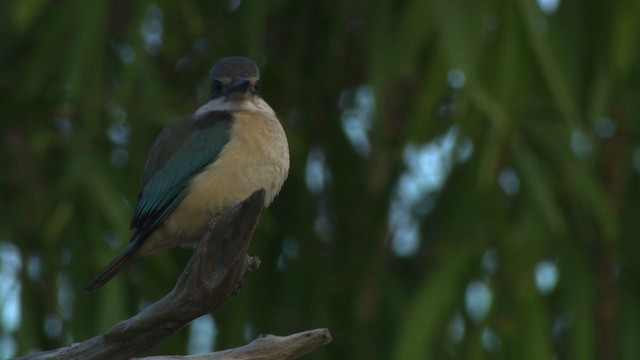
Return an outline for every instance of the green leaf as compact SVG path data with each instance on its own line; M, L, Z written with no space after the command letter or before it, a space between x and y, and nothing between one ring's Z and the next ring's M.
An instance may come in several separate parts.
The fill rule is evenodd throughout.
M466 272L474 264L479 248L477 244L467 244L457 247L453 255L442 260L436 270L424 279L407 310L398 333L396 346L392 358L397 360L410 359L425 359L432 358L433 350L442 341L444 324L452 315L456 303L460 301L464 287L467 281Z

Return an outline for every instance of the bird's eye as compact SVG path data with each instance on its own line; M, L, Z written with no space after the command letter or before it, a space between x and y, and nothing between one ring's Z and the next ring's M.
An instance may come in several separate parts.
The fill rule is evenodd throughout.
M224 87L221 81L217 80L214 80L212 88L212 91L215 93L220 93L222 92Z
M254 94L258 94L259 92L259 81L256 81L255 85L253 86L253 90Z

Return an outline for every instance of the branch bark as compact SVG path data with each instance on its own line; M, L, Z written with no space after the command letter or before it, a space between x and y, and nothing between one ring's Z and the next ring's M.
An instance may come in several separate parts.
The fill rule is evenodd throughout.
M235 206L228 212L213 219L208 229L171 292L133 317L117 324L104 334L61 348L29 355L19 358L24 360L39 359L128 359L152 347L196 318L216 310L229 298L239 292L244 278L259 267L260 262L257 257L249 257L246 253L260 216L264 202L264 191L260 190L254 193L245 201ZM291 359L294 357L282 357L270 358L257 356L252 359ZM239 349L246 348L257 342L264 345L264 341L259 339ZM300 334L290 335L294 337Z
M138 360L269 360L278 359L283 360L296 359L311 352L324 345L330 343L332 339L328 329L316 329L285 336L264 335L244 346L227 350L205 354L185 356L155 356L140 358Z

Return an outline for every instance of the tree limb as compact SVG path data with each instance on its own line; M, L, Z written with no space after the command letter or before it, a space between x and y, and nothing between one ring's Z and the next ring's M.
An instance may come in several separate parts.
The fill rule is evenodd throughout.
M133 317L117 324L104 334L61 348L29 355L20 359L127 359L152 347L193 320L218 308L230 297L238 293L242 287L242 280L250 273L259 267L260 262L257 257L249 257L246 252L262 211L264 200L264 189L252 194L249 198L213 220L172 291ZM242 348L254 349L257 345L262 345L263 351L258 354L267 353L264 349L266 339L260 338ZM300 336L300 333L291 336L268 341L277 345L277 340ZM265 357L254 357L254 359L268 359ZM264 338L271 339L271 335Z
M283 360L296 359L311 352L324 345L330 343L332 339L328 329L316 329L285 336L264 335L260 337L248 344L237 348L227 350L204 354L184 356L153 356L141 358L135 358L141 360L272 360L276 359Z

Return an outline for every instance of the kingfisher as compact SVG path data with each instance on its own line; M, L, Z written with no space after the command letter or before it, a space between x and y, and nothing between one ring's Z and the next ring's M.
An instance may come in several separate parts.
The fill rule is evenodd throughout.
M95 291L116 275L136 256L147 256L161 250L179 246L194 247L207 230L209 221L234 205L246 199L254 192L261 189L265 190L265 207L269 206L280 190L288 175L290 158L288 143L284 130L274 111L259 95L259 68L252 60L238 55L221 59L213 65L209 75L211 99L194 113L178 120L165 128L159 135L152 146L144 170L137 202L131 222L131 227L135 231L127 247L102 270L86 287L86 291Z

